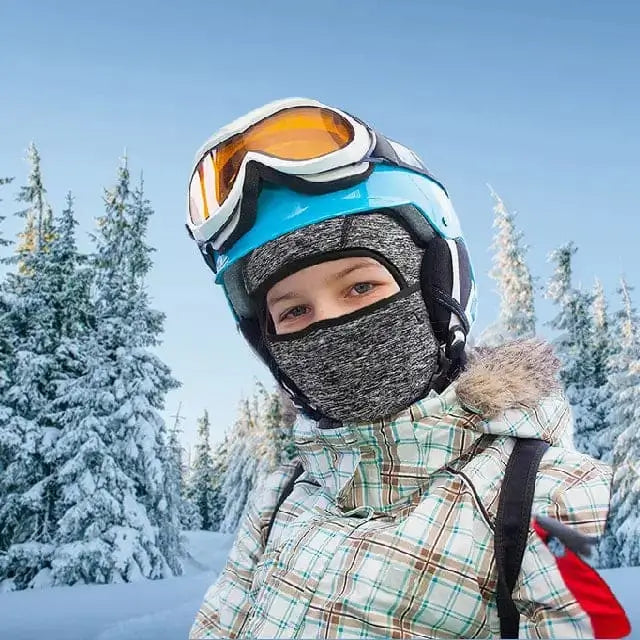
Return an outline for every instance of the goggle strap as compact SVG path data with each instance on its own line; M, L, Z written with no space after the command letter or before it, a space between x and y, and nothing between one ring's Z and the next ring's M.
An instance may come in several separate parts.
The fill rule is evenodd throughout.
M258 198L264 181L280 186L311 195L320 195L352 187L366 180L372 174L374 167L372 163L364 172L327 182L312 182L300 177L284 173L255 161L247 162L242 196L239 205L242 209L237 226L229 236L220 246L218 250L222 254L252 227L256 218Z
M379 161L386 162L395 166L413 171L425 176L438 185L449 198L449 195L444 185L438 180L433 175L413 151L401 144L391 140L375 130L376 144L370 156ZM396 149L402 149L406 151L401 158ZM408 162L405 158L412 158L413 162Z

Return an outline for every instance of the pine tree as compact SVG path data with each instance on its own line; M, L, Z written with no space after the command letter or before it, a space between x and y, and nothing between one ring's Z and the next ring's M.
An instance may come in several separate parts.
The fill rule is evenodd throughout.
M489 274L497 283L500 296L500 311L498 321L486 330L479 340L488 346L518 339L535 336L535 309L532 277L525 259L527 248L523 243L523 235L515 228L515 215L508 210L502 200L493 189L489 187L495 202L494 211L495 216L493 225L497 230L493 244L494 252L493 267Z
M612 447L611 428L609 421L609 399L608 382L611 371L611 360L615 351L615 344L611 336L607 304L603 288L600 281L596 281L593 294L592 316L593 320L593 333L591 343L591 349L593 356L593 375L591 383L592 393L587 395L585 399L586 413L590 418L594 427L590 451L595 458L606 459Z
M556 264L555 272L548 286L547 296L560 307L558 314L549 324L562 333L554 342L556 351L562 363L560 374L574 415L574 444L578 450L598 457L599 452L595 444L599 430L602 426L595 418L591 411L591 399L595 392L594 383L595 367L592 340L594 332L591 312L592 296L572 286L572 257L576 251L575 245L570 243L553 252L549 258Z
M8 273L3 292L11 297L10 309L3 316L3 334L11 336L10 380L5 382L3 403L9 416L3 427L2 446L5 461L0 478L0 494L3 498L0 504L0 581L4 581L4 588L23 588L33 580L50 555L55 527L55 518L52 508L55 498L55 487L47 455L59 430L47 420L49 406L56 393L55 381L61 376L56 354L61 338L56 326L57 315L54 259L42 235L48 210L37 151L32 144L29 151L31 168L26 185L20 189L18 200L28 205L18 216L26 218L25 230L30 233L32 242L18 246L17 253L8 263L18 263L18 273Z
M195 449L195 457L187 495L196 506L200 515L202 528L206 530L212 530L215 518L215 508L214 471L210 448L210 425L208 413L205 409L203 416L198 421L198 442Z
M183 453L184 449L180 443L178 435L183 418L180 414L181 403L180 402L177 413L173 416L175 420L173 427L170 431L169 440L169 447L172 454L172 464L170 468L170 472L173 476L180 489L179 520L181 529L188 530L198 530L202 528L202 524L199 512L196 506L187 496L188 490L188 469L184 459Z
M212 459L213 475L213 505L211 530L215 531L219 531L224 518L226 503L226 496L223 490L229 466L229 437L225 434L224 439L218 445L213 447Z
M224 515L220 528L222 532L230 533L235 531L245 510L251 492L262 487L267 476L275 470L282 462L295 457L295 447L292 443L290 412L284 409L280 394L267 392L263 385L258 383L251 400L246 399L242 401L237 419L229 441L229 464L222 490L226 500Z
M11 429L10 420L14 414L5 395L11 384L11 377L15 335L11 332L10 320L13 301L4 281L0 283L0 504L4 504L7 497L4 493L4 478L7 467L14 458L14 452L20 445L19 436ZM0 555L8 545L2 533L2 526L0 521ZM0 187L12 182L12 178L0 178ZM0 233L0 246L6 246L11 243L4 239ZM4 220L6 216L0 216L0 223Z
M631 301L630 288L623 278L620 291L623 298L623 311L620 319L618 335L621 346L620 351L614 355L608 389L611 398L609 420L611 426L610 433L615 439L611 459L614 472L610 508L606 531L600 546L600 559L603 566L611 567L640 565L640 353L640 322Z
M297 453L293 438L293 426L295 419L295 411L291 403L287 404L287 398L281 392L269 392L262 384L258 384L257 388L262 401L261 406L261 413L265 437L263 454L268 462L268 466L272 469L283 462L287 462L295 458Z
M7 420L9 409L4 404L4 391L9 383L10 357L12 350L8 316L12 303L11 298L6 289L4 282L0 282L0 430ZM11 243L3 237L0 228L0 247L5 247ZM14 178L0 178L0 187L10 183ZM0 473L2 468L2 454L0 450ZM4 221L6 216L0 215L0 224ZM0 262L4 262L4 259L0 259Z
M180 572L179 503L179 489L171 472L171 453L165 426L159 414L167 390L176 385L167 367L149 349L157 343L163 315L150 309L144 287L145 269L151 264L143 259L151 250L144 246L144 237L133 238L131 230L135 226L144 233L151 210L140 189L134 194L130 191L128 166L124 162L119 169L116 185L105 194L105 214L98 219L98 232L94 235L95 253L92 260L94 301L93 328L82 345L83 374L65 384L57 400L58 420L64 429L55 446L57 477L61 488L56 544L51 560L51 580L52 584L104 583L163 577Z
M150 350L159 345L166 314L152 308L146 286L146 278L153 264L151 256L155 249L146 244L147 229L153 210L144 192L144 182L141 174L139 183L134 189L126 209L128 222L124 245L128 258L127 264L129 272L129 297L133 304L129 318L131 330L131 367L123 372L135 372L130 381L132 396L132 415L135 419L137 441L143 454L139 459L139 478L145 488L144 500L151 522L157 531L159 548L171 571L175 574L180 574L182 569L179 557L182 552L179 517L181 498L179 485L171 473L171 455L167 428L158 411L163 410L166 393L181 384L171 376L170 368ZM137 369L139 377L134 377Z
M26 208L15 213L20 217L25 218L26 222L23 230L19 235L19 242L17 248L17 254L19 270L25 268L20 261L23 256L45 248L47 236L50 231L52 215L51 210L46 200L46 190L43 184L40 155L33 141L27 151L27 159L30 165L30 171L25 185L21 187L17 198L19 202L26 204Z
M52 219L44 225L48 235L45 243L32 253L26 252L22 259L23 269L10 277L14 290L19 291L24 310L17 306L11 322L22 330L11 396L15 398L32 394L34 388L39 391L38 406L14 402L14 434L28 434L33 442L32 448L18 447L11 465L6 468L4 478L8 492L5 511L0 510L0 517L5 525L5 555L1 575L7 582L4 588L18 588L49 583L51 554L55 542L61 487L58 476L57 441L65 426L64 412L57 399L65 386L82 374L84 362L84 339L92 324L90 297L90 272L82 266L85 260L78 252L75 241L76 222L73 211L73 199L69 193L66 207L58 220ZM31 367L31 363L39 363L40 367Z
M5 186L3 185L10 184L13 180L13 178L9 178L5 177L4 178L0 177L0 187ZM10 242L2 237L0 233L0 246L6 246L10 244ZM6 219L6 216L0 215L0 224ZM2 202L2 198L0 198L0 202Z

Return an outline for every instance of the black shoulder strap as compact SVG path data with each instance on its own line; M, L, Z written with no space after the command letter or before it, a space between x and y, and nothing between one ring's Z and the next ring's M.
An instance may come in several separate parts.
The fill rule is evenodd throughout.
M302 474L304 470L302 464L298 462L292 476L284 487L272 514L269 524L266 530L265 538L265 547L278 512L283 503L292 492L296 481Z
M495 526L495 536L494 541L496 565L498 574L497 595L497 605L500 622L500 638L518 638L520 615L512 599L512 593L519 574L529 532L536 476L540 461L550 444L545 441L533 439L517 439L507 465L500 493L498 509Z

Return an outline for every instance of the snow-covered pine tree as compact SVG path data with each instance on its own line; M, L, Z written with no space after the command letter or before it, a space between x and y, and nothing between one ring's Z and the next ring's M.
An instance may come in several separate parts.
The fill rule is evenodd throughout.
M7 320L5 315L8 311L11 305L10 300L4 286L4 282L0 282L0 429L7 417L3 412L3 390L8 382L8 358L10 353ZM2 230L0 227L0 247L5 247L11 243L3 237ZM10 183L14 178L0 178L0 187ZM5 220L6 216L0 214L0 224ZM4 261L0 256L0 262ZM0 466L1 464L1 454L0 452ZM3 198L0 198L1 203Z
M616 345L612 338L606 298L601 282L597 279L593 293L592 316L593 320L592 327L593 332L591 343L593 370L593 376L591 381L592 393L585 396L585 410L593 427L593 437L590 451L595 458L606 459L613 443L611 439L610 426L608 417L609 411L608 382L611 369L611 360L614 354Z
M254 394L254 407L247 397L241 401L236 420L229 439L229 464L222 491L226 499L223 519L219 530L224 533L235 533L246 507L249 495L256 484L256 480L258 464L259 430L256 398Z
M163 409L167 392L181 385L171 374L169 367L152 352L153 348L160 344L165 317L164 313L152 308L146 285L146 280L153 263L151 255L155 250L145 243L149 221L154 212L144 192L144 182L141 174L138 185L132 190L130 202L125 206L128 221L125 245L128 257L129 283L130 298L133 303L130 317L131 335L130 369L126 369L132 401L129 422L134 421L137 443L142 454L138 459L139 479L145 488L142 498L152 524L157 532L159 549L173 574L181 574L182 568L179 558L182 552L179 517L181 499L179 483L171 479L171 453L167 427L159 412Z
M258 451L265 474L275 470L282 460L285 446L285 433L283 428L282 405L278 394L269 392L262 383L256 382L256 393L258 401L258 422L260 429L260 444Z
M525 259L527 248L523 242L523 234L515 228L515 214L509 211L498 194L489 186L494 202L494 226L497 230L492 246L494 250L493 265L489 275L497 282L500 299L500 310L498 320L479 337L479 342L485 345L495 345L521 338L527 338L535 335L536 324L533 280Z
M200 515L196 506L187 496L188 482L188 470L187 465L184 459L184 449L180 442L178 435L180 431L181 422L183 418L180 414L181 403L180 402L177 413L173 416L175 419L173 426L170 430L169 435L169 446L172 458L172 463L170 467L170 472L171 476L180 488L179 522L181 530L197 530L202 529Z
M43 184L40 155L33 141L29 146L27 152L27 157L30 167L27 183L21 187L17 198L18 202L24 203L26 207L15 214L26 220L23 230L18 235L19 240L16 253L18 257L28 254L32 254L43 247L51 227L51 209L46 200L46 190ZM19 272L23 269L18 258Z
M9 317L12 304L12 300L6 289L5 282L0 280L0 504L4 502L4 497L2 491L2 478L7 465L12 458L11 452L14 447L19 446L19 442L16 436L8 428L9 420L13 412L6 401L5 395L10 383L11 360L13 351L12 338L9 322ZM5 247L11 243L3 237L0 229L0 247ZM13 178L0 178L0 187L10 183ZM0 554L3 550L2 541L2 534L0 531ZM0 224L7 216L0 215ZM4 262L3 256L0 262Z
M209 530L213 529L215 514L215 498L214 481L215 483L213 464L210 447L210 425L208 412L206 409L198 422L198 441L195 448L195 455L188 487L187 496L196 506L200 515L202 529Z
M574 445L578 450L597 457L600 453L595 445L598 431L601 427L591 413L590 401L594 391L594 354L592 346L593 330L593 322L591 314L592 296L572 286L572 257L577 250L571 242L552 252L549 260L555 263L555 270L547 289L547 295L559 308L557 315L549 322L550 326L561 333L554 341L554 346L562 364L560 375L574 415Z
M8 417L3 411L4 391L9 379L8 375L9 369L9 357L11 352L9 328L7 314L11 306L11 300L6 289L4 281L0 282L0 429ZM11 242L3 237L2 229L0 227L0 247L7 247ZM0 178L0 188L12 182L13 178ZM0 225L7 217L0 214ZM0 257L0 263L6 262L4 257ZM2 462L1 453L0 454L0 470Z
M31 584L50 557L55 527L54 499L55 493L52 471L47 456L59 430L47 421L48 410L56 392L55 381L59 378L60 368L55 354L60 342L59 319L54 260L51 251L52 233L45 235L47 228L51 233L50 209L46 202L38 152L33 144L29 150L30 170L26 185L19 190L18 201L27 205L15 215L26 218L25 228L15 255L6 262L18 265L17 273L8 273L3 289L12 299L11 307L3 318L6 332L11 336L10 379L5 386L3 404L9 408L11 414L3 429L3 446L7 461L0 478L0 494L4 498L0 504L0 589L23 588Z
M149 309L144 284L144 268L151 263L144 260L144 237L132 238L132 228L146 229L144 222L150 214L150 208L140 192L134 196L130 190L127 163L122 162L114 188L105 192L105 213L98 220L93 260L94 328L83 345L84 373L67 384L58 399L64 429L56 444L56 457L61 494L56 546L51 562L53 584L106 583L165 577L179 572L178 488L168 472L171 453L165 437L166 428L158 412L162 409L166 392L176 384L167 367L149 349L156 344L162 323L162 315Z
M12 182L14 177L8 178L10 177L0 177L0 188ZM0 246L6 246L11 243L4 238L0 232ZM7 218L3 215L0 215L0 224ZM0 198L0 202L2 202L2 198Z
M269 392L260 382L257 386L258 392L261 397L261 411L265 434L265 449L264 454L271 470L281 463L289 461L295 458L297 454L293 438L293 426L295 419L295 411L292 404L287 405L288 398L278 391Z
M213 446L212 455L213 479L213 509L211 521L211 530L215 531L219 531L224 517L226 502L226 496L223 490L229 466L229 439L226 433L223 439L220 443Z
M599 551L601 565L607 567L630 566L640 566L640 322L631 300L630 288L623 278L620 291L623 298L623 309L618 327L617 336L620 342L620 349L613 357L611 373L607 387L610 398L609 410L610 436L615 439L612 453L609 457L614 471L610 509L605 535L602 540Z
M237 419L229 440L229 464L222 490L226 500L223 520L219 531L230 533L235 531L245 510L250 493L261 488L267 476L275 470L284 460L291 459L295 454L295 448L291 446L291 433L290 412L284 411L281 396L277 393L269 393L261 383L257 383L251 400L246 399L242 401Z

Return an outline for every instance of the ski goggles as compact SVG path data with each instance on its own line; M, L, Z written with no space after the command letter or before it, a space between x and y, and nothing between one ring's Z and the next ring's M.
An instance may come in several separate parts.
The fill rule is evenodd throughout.
M258 196L265 181L306 193L321 194L350 187L365 180L378 162L386 162L416 171L434 180L418 157L409 149L380 135L358 119L338 109L308 99L289 99L269 104L228 125L206 143L198 153L189 184L187 229L203 250L206 243L207 253L225 251L255 223Z

